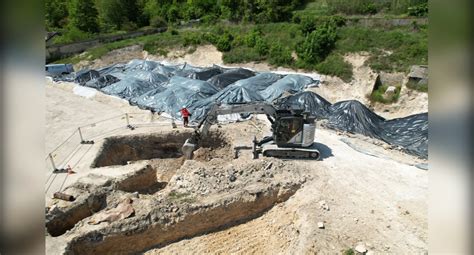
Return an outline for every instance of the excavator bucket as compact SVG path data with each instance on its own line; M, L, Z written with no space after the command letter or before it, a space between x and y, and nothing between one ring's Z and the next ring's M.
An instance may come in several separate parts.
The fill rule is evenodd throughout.
M182 147L182 152L186 159L192 159L193 157L193 153L196 148L196 144L193 144L190 139L187 139Z

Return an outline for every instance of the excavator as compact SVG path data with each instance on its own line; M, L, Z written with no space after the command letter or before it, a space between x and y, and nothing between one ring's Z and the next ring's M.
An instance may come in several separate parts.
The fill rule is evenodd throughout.
M201 141L207 138L211 126L218 123L218 116L228 114L243 113L266 114L267 118L271 122L272 135L265 137L259 141L254 136L252 150L254 159L258 158L260 153L266 157L303 159L319 159L320 153L318 149L314 147L314 139L316 126L315 122L316 118L303 110L285 109L276 109L273 105L263 102L259 102L240 104L223 104L216 102L212 106L206 116L198 123L192 136L186 140L182 148L183 153L187 159L192 159L193 153L198 147Z

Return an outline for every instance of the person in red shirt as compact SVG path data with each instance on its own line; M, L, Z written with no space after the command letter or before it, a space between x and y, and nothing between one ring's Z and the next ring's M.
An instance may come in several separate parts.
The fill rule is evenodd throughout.
M191 115L187 108L184 105L180 111L181 114L183 118L184 127L188 127L189 119L189 118Z

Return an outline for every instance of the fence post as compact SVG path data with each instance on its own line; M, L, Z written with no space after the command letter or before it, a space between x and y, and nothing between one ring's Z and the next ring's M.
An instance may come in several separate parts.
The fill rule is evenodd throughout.
M126 121L127 126L126 127L132 130L134 130L134 127L131 125L130 124L129 117L128 113L125 113Z
M83 137L80 127L78 127L78 131L80 138L81 142L79 143L84 144L94 144L94 141L93 140L89 140L87 141L83 139Z
M78 132L80 137L81 143L82 144L84 144L84 141L82 133L80 127L78 127Z
M57 171L57 168L54 162L53 157L51 153L49 153L49 157L52 165L53 167L53 171Z

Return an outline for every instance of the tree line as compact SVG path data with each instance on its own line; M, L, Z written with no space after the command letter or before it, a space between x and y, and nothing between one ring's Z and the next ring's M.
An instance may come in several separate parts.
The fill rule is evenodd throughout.
M173 23L183 20L201 19L205 22L210 23L219 19L223 19L235 22L249 22L260 23L289 21L293 10L304 5L306 0L206 0L45 0L46 20L46 28L50 30L65 28L70 29L77 29L84 32L93 33L101 32L105 33L120 30L132 30L146 26L164 26L168 23Z

